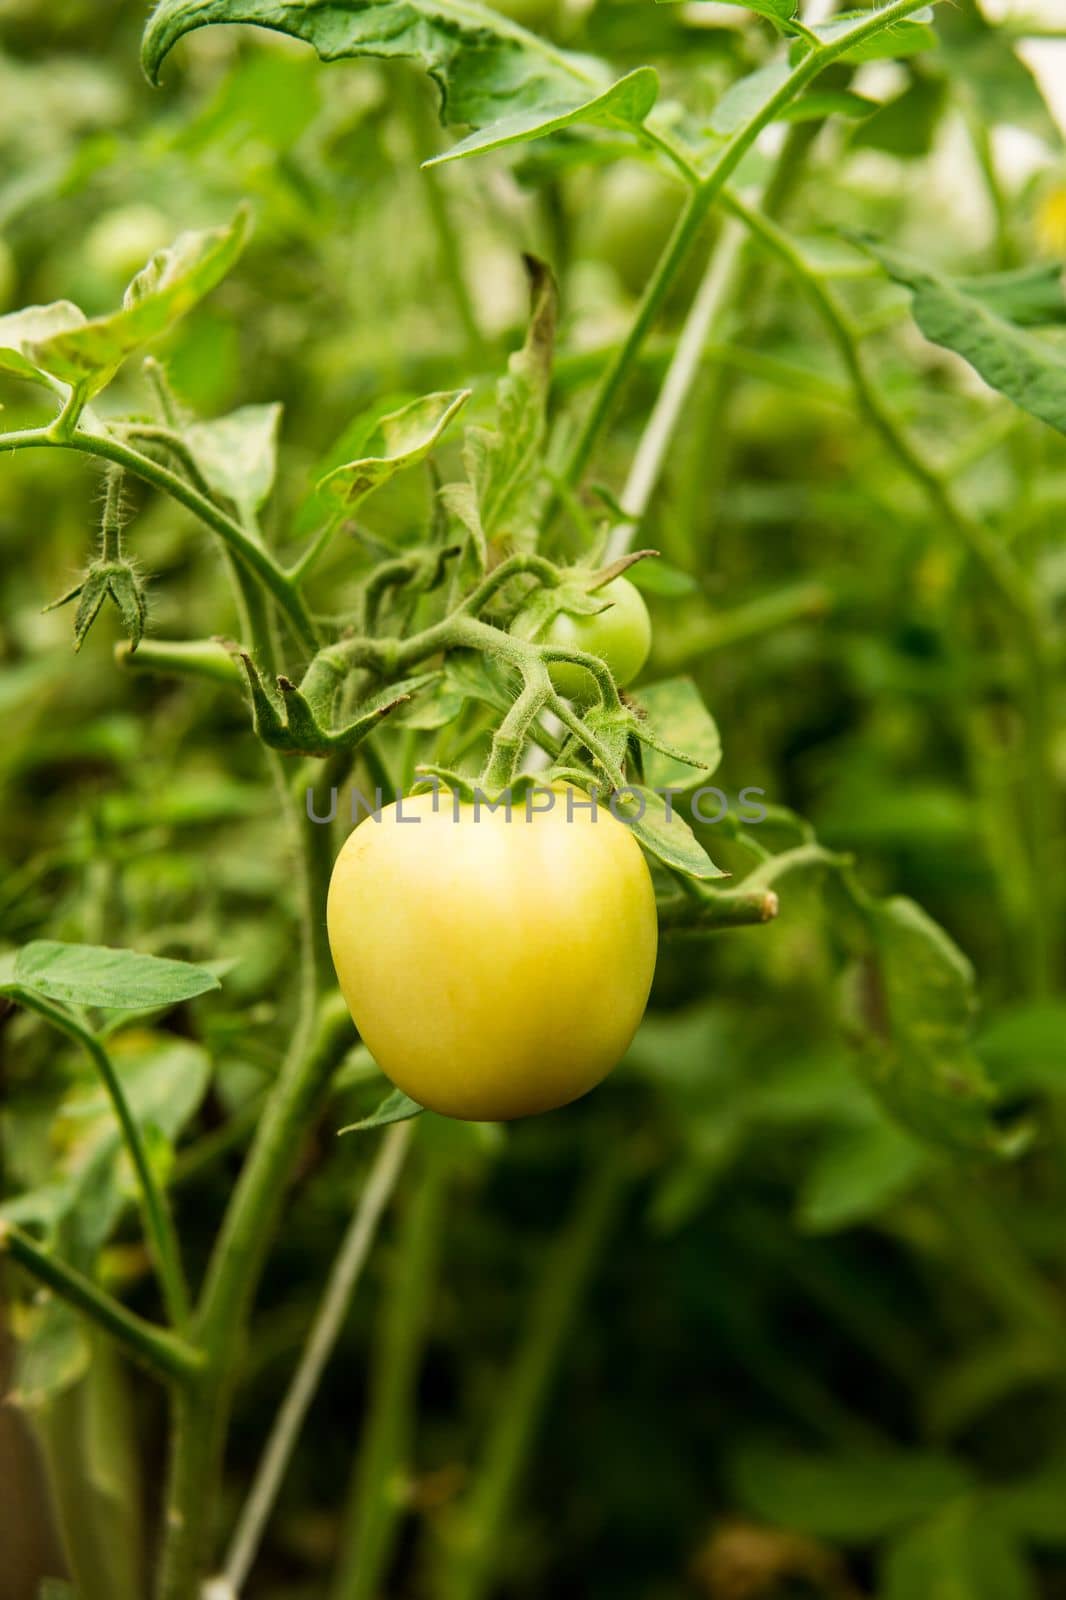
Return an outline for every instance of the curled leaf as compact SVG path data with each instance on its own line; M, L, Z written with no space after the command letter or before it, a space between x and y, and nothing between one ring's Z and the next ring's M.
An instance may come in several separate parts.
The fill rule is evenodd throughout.
M17 336L16 356L21 365L0 359L0 364L23 375L43 374L80 389L88 398L106 386L126 357L170 328L218 283L239 256L250 231L250 213L242 206L229 226L182 234L168 249L158 252L128 286L121 310L89 320L70 302L30 310L2 320L9 328L0 327L0 345Z
M387 482L399 472L424 460L469 398L470 390L431 393L382 418L371 440L379 452L335 468L317 485L350 512L362 499Z

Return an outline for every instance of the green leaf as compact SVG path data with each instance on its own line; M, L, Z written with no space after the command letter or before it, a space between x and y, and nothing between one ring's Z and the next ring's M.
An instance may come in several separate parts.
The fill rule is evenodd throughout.
M901 59L935 47L939 41L931 25L932 9L925 8L905 18L888 23L844 52L836 59L853 64L882 59ZM867 11L857 10L840 13L830 21L814 26L811 31L822 44L838 44L863 28L877 12L875 8ZM794 44L791 54L793 61L802 58L809 48L804 40Z
M618 817L627 825L644 848L673 869L695 879L704 881L728 875L711 860L675 804L668 808L665 800L647 788L632 785L615 801Z
M1052 149L1062 150L1063 134L1029 66L1017 56L1017 41L1003 28L988 23L977 6L951 6L942 12L940 61L949 76L957 93L963 97L982 124L991 127L1004 123L1036 136Z
M391 715L392 724L430 732L453 723L462 709L465 699L464 694L448 689L443 673L438 676L438 681Z
M734 1463L733 1480L743 1505L768 1523L847 1544L869 1542L932 1512L969 1488L967 1470L950 1458L933 1453L900 1451L854 1452L838 1455L807 1454L781 1447L758 1444L741 1451ZM932 1600L932 1591L926 1591L921 1600Z
M1066 274L1062 261L1048 261L994 274L970 277L962 281L961 286L999 316L1019 326L1040 326L1066 323Z
M852 235L856 243L883 266L889 276L913 292L913 316L927 339L964 357L990 386L1010 398L1016 405L1062 432L1066 432L1066 349L1023 330L990 307L979 279L976 292L967 287L966 280L952 280L865 235ZM1003 304L1002 287L998 301Z
M137 1195L138 1183L108 1095L95 1078L79 1083L63 1098L53 1121L53 1136L61 1152L63 1181L45 1184L0 1207L0 1214L10 1220L43 1228L62 1256L78 1269L92 1273L98 1252L111 1235L128 1201ZM151 1163L163 1185L169 1180L176 1140L201 1103L210 1079L211 1067L207 1053L195 1042L139 1029L111 1043L112 1058L133 1117L145 1137Z
M76 1312L56 1299L49 1299L33 1316L28 1333L18 1343L10 1400L24 1410L33 1410L75 1384L89 1369L91 1350L84 1322Z
M973 971L968 961L947 935L916 903L902 897L866 904L863 911L872 946L852 975L848 1015L864 1047L864 1076L885 1107L921 1138L953 1149L1008 1154L1017 1147L1017 1134L1000 1131L990 1116L996 1095L970 1042L976 1006Z
M1037 1591L1017 1542L986 1510L980 1498L969 1498L945 1509L941 1514L904 1536L889 1552L878 1591L883 1600L1036 1600Z
M868 118L880 109L878 102L848 90L835 90L828 89L812 91L793 102L780 113L780 121L799 122L824 119L837 114L850 119Z
M487 151L545 136L577 124L604 127L632 129L640 126L654 105L658 94L658 76L652 67L642 66L629 73L602 93L573 106L557 110L538 108L505 117L468 136L453 147L423 164L430 167Z
M15 985L48 999L81 1006L95 1006L134 1011L171 1006L221 987L217 978L205 969L185 962L146 955L127 950L43 940L30 942L19 950L15 966Z
M827 1231L855 1225L877 1215L882 1209L914 1185L927 1165L927 1155L916 1141L892 1123L879 1120L868 1125L838 1132L823 1147L808 1169L796 1204L799 1224L810 1231Z
M367 1131L409 1119L421 1114L424 1108L400 1090L396 1088L368 1117L338 1129L339 1134Z
M121 311L87 321L66 303L35 310L53 314L51 320L60 324L21 338L19 349L23 358L41 371L68 384L81 387L88 397L102 389L129 355L170 328L222 279L239 256L250 230L250 212L242 207L227 227L183 234L168 248L157 253L128 286Z
M785 23L796 14L798 0L723 0L723 3L745 9L776 23ZM659 0L659 3L679 3L679 0Z
M637 736L649 746L644 758L644 776L649 788L687 790L707 781L718 767L722 752L718 728L693 680L687 677L677 677L642 687L638 692L638 703L647 715L636 724ZM655 747L657 742L693 758L691 763L680 760L678 754L666 754Z
M714 108L709 125L711 131L722 137L727 137L752 119L779 90L791 74L791 67L788 61L779 60L770 63L731 84Z
M166 55L183 35L210 24L247 23L270 28L311 43L322 60L356 57L402 58L418 61L440 88L442 122L487 131L495 122L504 124L499 142L494 136L480 148L552 130L595 107L612 85L612 73L595 58L570 53L472 0L281 0L160 0L146 28L141 57L149 78L155 82ZM639 77L606 112L613 122L646 112L653 73L643 68Z
M698 592L699 584L691 574L659 558L653 561L643 561L636 564L626 573L632 583L643 592L667 598L678 598Z
M512 702L507 686L501 674L483 654L471 651L449 653L445 666L445 679L449 689L464 700L470 699L487 705L499 712L506 713Z
M906 159L928 156L939 127L941 116L948 102L943 80L932 77L917 78L899 95L874 109L874 113L853 135L850 142L853 148L873 148Z
M1049 1000L1013 1007L991 1018L978 1035L977 1048L997 1087L1007 1095L1044 1092L1058 1096L1066 1095L1066 1056L1062 1047L1066 1034L1066 1001Z
M1066 1457L1054 1446L1052 1452L1031 1472L988 1490L983 1497L998 1525L1027 1541L1061 1547L1066 1543ZM1016 1378L1023 1376L1015 1360L1013 1364Z
M318 489L330 495L350 511L364 498L387 482L399 472L424 460L435 446L450 423L469 399L470 390L430 394L382 418L368 442L368 449L376 452L336 468L320 481Z
M85 325L86 319L83 312L71 302L61 301L45 306L31 306L0 318L0 369L29 380L47 383L46 373L26 353L55 335Z
M195 1113L206 1091L211 1076L210 1058L197 1043L160 1032L145 1033L139 1028L125 1039L121 1037L112 1045L112 1053L134 1121L172 1143ZM95 1122L101 1129L113 1127L114 1115L110 1099L102 1084L95 1082L66 1096L58 1115L66 1127L86 1130Z
M108 1600L143 1600L145 1588L141 1492L143 1480L132 1399L126 1373L116 1349L100 1334L91 1337L91 1367L79 1381L36 1410L32 1427L42 1451L69 1568L78 1596L106 1596Z
M233 502L244 522L251 523L271 492L276 470L278 432L282 409L281 404L247 405L226 416L212 421L187 424L181 432L204 478L211 488Z

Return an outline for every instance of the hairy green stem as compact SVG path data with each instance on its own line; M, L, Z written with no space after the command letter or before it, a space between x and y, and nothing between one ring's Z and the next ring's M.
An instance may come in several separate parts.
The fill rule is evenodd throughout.
M0 451L29 448L61 446L116 463L186 507L221 538L226 547L272 596L302 646L312 650L318 645L318 632L295 584L260 542L185 478L113 436L80 430L57 434L55 425L0 434Z

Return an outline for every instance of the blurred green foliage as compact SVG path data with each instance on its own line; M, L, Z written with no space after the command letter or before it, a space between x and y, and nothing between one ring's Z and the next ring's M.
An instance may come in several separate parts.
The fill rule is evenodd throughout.
M811 821L826 846L857 853L867 887L917 899L975 963L982 1003L976 1049L1014 1120L1032 1123L1030 1148L1011 1163L953 1162L892 1120L856 1074L842 1030L840 909L802 876L788 882L775 925L665 943L648 1021L611 1084L568 1111L489 1135L421 1119L415 1163L313 1409L248 1594L274 1600L327 1595L361 1502L355 1448L399 1329L414 1319L412 1412L398 1438L375 1436L397 1476L389 1595L437 1596L441 1572L462 1573L471 1485L521 1382L524 1329L540 1337L546 1365L530 1408L536 1439L499 1538L494 1594L552 1600L1055 1600L1066 1593L1066 998L1032 981L1033 888L1017 826L1021 732L1010 660L989 648L996 621L970 564L860 418L814 309L762 257L709 352L643 533L676 577L648 585L660 673L691 672L723 732L722 787L754 786ZM106 312L145 258L183 229L220 224L250 197L256 233L237 271L159 347L179 398L205 416L283 401L280 490L264 515L268 539L294 559L314 529L313 482L352 453L353 426L427 391L471 386L481 409L526 316L521 249L553 263L564 313L555 398L577 402L626 322L678 211L677 187L634 161L589 161L565 138L427 177L417 163L444 146L428 85L404 64L318 63L307 49L247 29L205 29L180 48L155 92L135 66L145 7L123 0L0 0L0 310L64 297ZM191 1273L199 1274L286 1036L295 906L272 796L240 702L219 685L128 675L112 660L119 619L103 615L75 662L67 616L41 607L74 579L94 538L95 467L43 450L1 464L2 937L111 944L226 968L223 988L122 1037L119 1059L131 1094L155 1095ZM937 17L938 46L855 86L879 108L810 124L784 216L814 258L835 261L852 316L867 327L881 389L1033 577L1062 662L1066 621L1066 455L1053 431L1005 407L903 321L909 297L826 230L868 228L948 274L986 273L1053 257L1050 198L1066 185L1062 139L1021 61L969 0ZM148 1268L87 1064L28 1015L3 1016L3 1188L46 1210L73 1184L82 1250L104 1252L103 1279L150 1314ZM226 1520L238 1507L368 1162L366 1140L332 1135L371 1110L380 1086L357 1052L305 1151L257 1312L228 1464ZM74 1555L83 1571L123 1550L135 1569L101 1578L118 1600L137 1593L141 1525L157 1512L164 1406L148 1382L98 1361L65 1311L53 1331L74 1388L47 1409L42 1431L92 1465L114 1542ZM765 24L610 0L587 8L536 7L537 24L624 67L652 62L697 115L765 56ZM148 580L148 637L235 631L217 556L190 516L134 487L127 537ZM311 598L354 597L364 552L413 542L428 519L430 488L416 473L388 488L320 563ZM619 492L687 299L683 281L595 465L603 484ZM1058 717L1046 894L1062 927L1066 740ZM616 1148L627 1158L611 1200L564 1253L587 1180ZM129 1386L143 1475L102 1457L122 1429L107 1386ZM742 845L708 826L703 842L731 870L746 866ZM37 420L39 400L10 384L4 426ZM996 168L1008 126L1031 140L1021 169ZM132 366L101 406L144 405ZM569 1270L574 1303L552 1309L551 1275ZM432 1238L417 1206L432 1179Z

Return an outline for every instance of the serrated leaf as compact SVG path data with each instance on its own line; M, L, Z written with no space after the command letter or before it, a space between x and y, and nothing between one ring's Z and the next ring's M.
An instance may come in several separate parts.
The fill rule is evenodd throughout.
M980 279L976 294L967 288L965 280L950 279L867 236L853 235L857 244L882 265L889 276L913 292L913 317L924 335L934 343L951 350L967 361L991 387L1006 396L1022 409L1066 434L1066 347L1039 338L998 314L989 304Z
M697 880L704 881L728 875L711 860L675 804L668 808L666 801L644 786L628 786L623 797L616 801L617 813L644 848L673 869Z
M382 418L367 443L376 452L336 468L320 481L318 488L342 503L349 512L364 498L387 482L399 472L424 460L437 443L447 427L469 399L470 390L432 393Z
M183 234L168 249L158 252L128 286L121 310L90 320L82 320L22 339L20 353L32 365L64 383L81 386L85 395L90 397L106 385L124 360L137 349L169 329L221 280L239 256L250 230L250 213L242 207L228 226Z
M211 488L234 503L244 522L251 522L270 494L275 477L277 458L277 438L282 410L281 404L245 406L219 419L185 425L182 434L204 478Z
M720 763L722 751L718 728L693 680L687 677L676 677L642 687L636 698L647 716L636 723L636 735L648 746L644 759L644 774L648 787L655 789L689 789L710 779ZM677 754L666 754L654 747L657 741L693 758L692 763L682 762Z
M220 987L218 979L206 969L181 961L156 957L122 949L41 940L32 942L19 949L15 965L15 985L41 996L69 1004L137 1011L174 1005Z
M409 1119L421 1114L424 1108L400 1090L396 1089L367 1117L337 1130L339 1134L367 1131Z
M632 129L640 126L655 104L659 83L658 76L652 67L642 66L631 72L603 92L575 105L564 106L554 110L542 107L505 117L474 133L424 164L429 167L548 135L576 125Z

